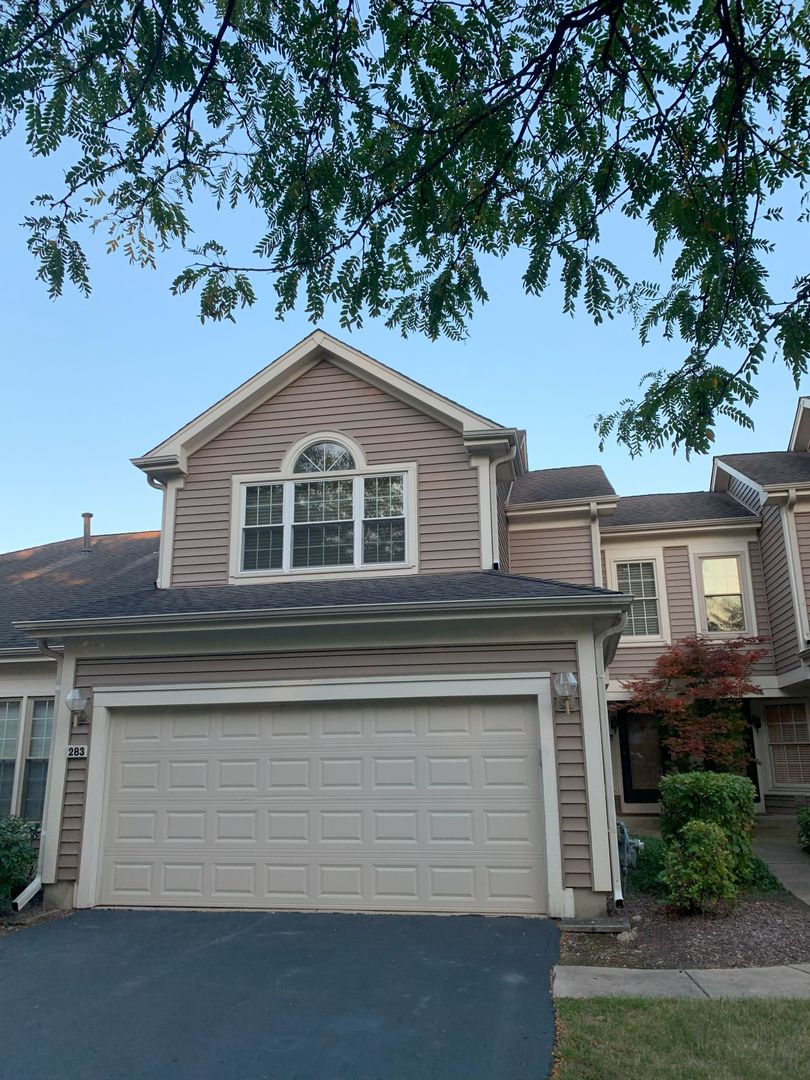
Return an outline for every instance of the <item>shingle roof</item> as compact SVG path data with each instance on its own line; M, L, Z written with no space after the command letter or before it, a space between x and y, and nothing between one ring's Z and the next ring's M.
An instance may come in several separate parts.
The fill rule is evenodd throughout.
M145 532L94 536L90 554L83 553L83 539L72 539L0 555L0 649L32 647L34 643L27 635L13 628L12 623L39 617L55 610L61 610L74 603L80 605L128 592L142 591L154 584L158 568L159 532Z
M618 595L610 590L489 571L476 572L382 577L329 581L295 581L266 584L163 589L142 585L125 594L81 601L60 610L54 606L39 614L53 620L126 618L133 616L188 615L233 612L278 612L306 608L348 608L366 605L415 604L460 601L481 601L583 598Z
M537 470L530 471L515 479L509 497L510 505L525 503L595 498L615 495L615 491L606 476L601 466L595 465L579 466Z
M767 485L786 483L810 483L810 453L804 452L777 451L769 452L721 455L717 460L728 465L757 483Z
M603 521L602 528L626 527L636 525L722 519L742 519L749 518L755 523L758 517L726 493L699 491L697 492L656 494L624 497L620 499L616 511Z

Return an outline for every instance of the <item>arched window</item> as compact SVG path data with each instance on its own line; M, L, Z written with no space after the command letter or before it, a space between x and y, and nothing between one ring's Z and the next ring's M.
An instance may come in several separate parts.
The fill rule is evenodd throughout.
M351 470L355 468L355 462L350 452L339 443L330 441L322 441L311 444L297 458L293 469L294 473L321 473Z
M361 448L352 444L352 450L326 433L299 450L292 448L280 475L242 483L242 502L240 574L375 568L407 565L409 555L408 524L408 467L389 472L385 467L367 465Z

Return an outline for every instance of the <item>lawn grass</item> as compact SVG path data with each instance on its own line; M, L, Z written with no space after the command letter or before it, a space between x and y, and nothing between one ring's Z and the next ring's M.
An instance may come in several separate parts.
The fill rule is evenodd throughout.
M558 1039L553 1080L806 1080L810 1074L810 1001L766 1000L723 1001L688 1001L599 998L584 1000L557 1000Z

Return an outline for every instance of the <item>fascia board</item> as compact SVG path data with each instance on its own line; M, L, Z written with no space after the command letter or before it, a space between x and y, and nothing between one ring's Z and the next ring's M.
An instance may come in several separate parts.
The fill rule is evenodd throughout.
M735 531L751 531L754 535L761 522L759 517L752 515L751 518L727 518L696 520L670 523L647 523L635 525L617 526L601 525L600 530L604 537L609 539L641 534L659 534L693 532L698 532L706 529Z
M291 608L272 611L257 609L243 611L153 614L134 616L15 622L15 628L31 634L56 633L65 636L85 635L94 631L129 633L172 628L188 629L253 625L310 625L317 623L361 622L365 619L430 620L487 616L534 615L558 618L562 615L585 615L614 614L629 607L633 597L617 592L591 596L410 603L308 608Z
M358 376L458 430L481 429L500 430L500 425L468 410L321 331L315 331L161 443L137 460L143 462L152 458L172 454L181 457L198 449L220 432L291 383L310 367L327 358L337 366Z
M564 511L581 511L590 515L591 504L595 504L599 510L612 510L618 506L619 496L598 496L593 498L562 500L554 500L532 503L522 503L506 504L506 513L509 518L532 517Z

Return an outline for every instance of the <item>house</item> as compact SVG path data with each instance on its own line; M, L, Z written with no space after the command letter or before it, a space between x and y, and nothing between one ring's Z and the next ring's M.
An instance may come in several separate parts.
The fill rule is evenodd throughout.
M48 901L54 904L553 914L593 914L620 888L605 678L631 596L603 588L585 564L594 552L593 520L614 496L587 499L585 553L569 549L552 581L547 557L532 557L535 503L554 491L554 481L528 472L524 434L472 412L318 331L134 463L163 497L162 532L70 541L1 557L7 630L3 660L5 810L42 811L41 874ZM580 538L579 504L559 515Z
M748 703L760 811L785 812L810 801L808 590L810 586L810 399L802 398L786 452L719 456L707 491L619 497L599 465L529 470L525 433L477 415L323 333L316 332L135 462L164 501L161 533L90 537L83 538L0 556L0 810L42 816L41 875L51 904L596 915L620 889L615 813L656 811L663 756L656 726L622 709L625 679L648 672L666 645L688 634L756 634L766 638L767 654L754 672L764 694Z

